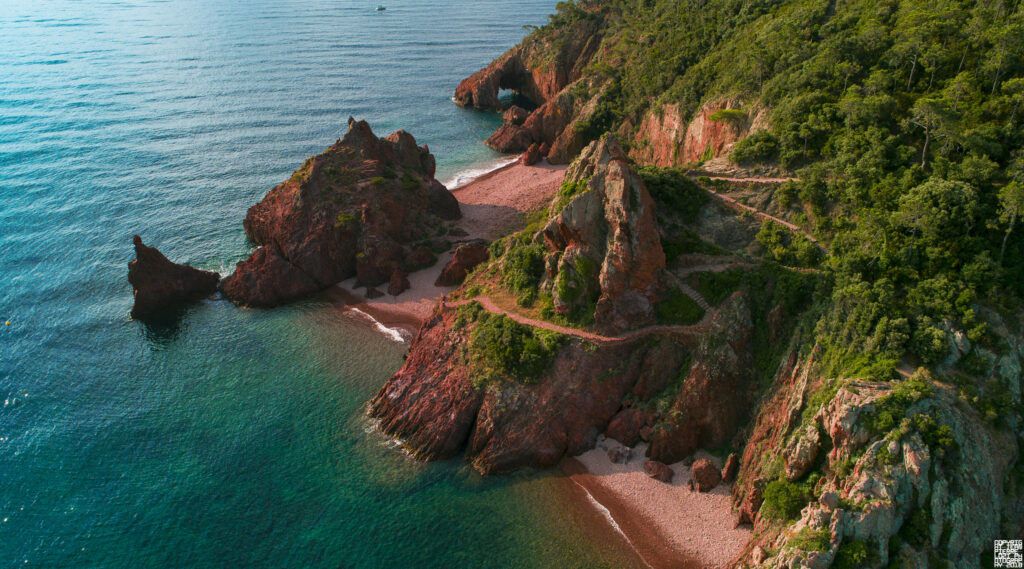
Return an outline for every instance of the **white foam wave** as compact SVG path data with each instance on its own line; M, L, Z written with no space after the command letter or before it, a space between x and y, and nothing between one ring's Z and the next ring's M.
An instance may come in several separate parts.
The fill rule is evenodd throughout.
M583 490L588 499L610 524L616 532L622 536L648 569L654 569L652 565L646 560L626 533L622 529L614 518L610 510L598 501L589 491L585 486L574 480L571 480Z
M475 179L516 162L520 158L516 157L503 157L495 160L477 164L468 168L455 173L452 177L443 182L446 188L450 189L456 189L467 184Z
M386 326L369 314L357 308L352 307L351 310L361 315L373 323L376 329L393 340L400 343L406 343L409 339L403 334L403 330L399 328L391 328Z

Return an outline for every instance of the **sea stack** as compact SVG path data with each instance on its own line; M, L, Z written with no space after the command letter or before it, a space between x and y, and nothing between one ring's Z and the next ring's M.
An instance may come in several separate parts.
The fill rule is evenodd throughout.
M214 272L199 270L187 265L173 263L155 248L147 246L143 243L140 236L134 235L133 242L137 258L129 263L129 282L133 285L134 303L131 313L132 317L139 320L145 320L153 318L184 303L204 298L216 292L220 276Z

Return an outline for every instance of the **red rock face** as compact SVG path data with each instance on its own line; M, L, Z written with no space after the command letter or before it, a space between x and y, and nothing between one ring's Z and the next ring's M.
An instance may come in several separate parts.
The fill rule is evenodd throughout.
M486 262L490 257L487 241L481 240L474 240L460 245L456 248L452 258L435 281L435 286L456 286L462 284L468 273L481 263Z
M742 292L738 292L720 306L707 332L702 335L693 357L693 362L681 393L677 397L666 421L653 434L649 451L651 458L669 463L680 460L701 448L714 448L730 444L737 431L751 416L752 396L751 355L747 346L753 331L753 324Z
M465 338L452 332L451 327L455 315L438 311L419 331L405 364L382 388L369 404L368 415L380 420L380 429L401 439L421 459L440 459L452 457L462 450L476 419L484 393L473 386L466 366L461 364L460 354Z
M785 440L791 429L798 425L807 387L808 373L813 364L813 360L797 364L796 353L791 353L788 360L780 371L774 393L763 402L742 455L737 482L733 488L733 500L739 512L739 523L752 523L756 521L762 501L762 493L768 481L759 475L767 460L775 460L776 454L764 455L764 449L771 448L782 450L785 446Z
M640 439L640 430L645 426L647 419L645 413L638 409L624 409L614 416L607 428L605 432L606 436L623 444L631 447L637 444Z
M631 153L632 157L638 161L664 167L684 165L728 154L735 143L757 129L762 121L758 110L752 110L742 117L713 120L712 115L723 109L739 109L743 107L737 100L709 101L690 122L682 116L678 105L671 104L649 111L638 128Z
M221 283L222 292L229 298L246 299L246 304L252 306L275 306L322 289L321 285L306 273L284 258L273 244L260 248L247 259L238 263L235 273Z
M271 190L265 198L249 210L243 223L250 240L262 246L221 284L224 295L240 305L273 306L325 288L354 275L363 286L377 286L388 282L395 270L402 269L411 253L407 244L431 236L443 219L455 219L460 216L457 199L433 178L436 163L426 147L418 147L412 135L400 130L383 139L376 138L366 122L350 120L348 134L325 152L311 158L286 181Z
M206 297L216 292L219 275L213 272L199 270L187 265L173 263L155 248L144 245L140 237L135 235L133 242L137 258L129 263L129 282L133 285L134 303L131 314L134 319L144 320L158 316L163 312L186 302Z
M400 438L418 455L424 458L447 458L464 449L467 459L482 473L504 472L527 466L552 466L565 455L575 455L592 448L597 437L621 408L623 400L635 385L649 355L646 341L624 342L595 349L578 340L567 341L548 370L536 383L525 384L509 379L474 388L463 351L471 335L471 327L454 328L455 310L440 311L421 328L403 368L390 379L371 402L367 414L380 420L381 430Z

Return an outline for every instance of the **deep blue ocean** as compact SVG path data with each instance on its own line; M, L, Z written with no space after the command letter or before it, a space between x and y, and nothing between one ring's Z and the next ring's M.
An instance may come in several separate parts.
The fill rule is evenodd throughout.
M383 335L359 315L314 299L275 310L241 310L226 301L208 300L189 309L176 327L153 329L129 319L132 293L126 278L135 232L174 260L226 273L250 251L241 223L247 209L300 164L344 134L347 117L366 118L380 136L404 127L435 152L442 181L500 158L481 143L500 121L496 114L460 109L449 100L457 83L521 39L524 24L543 24L555 0L390 0L384 13L371 1L215 0L132 1L0 0L0 567L125 568L280 568L619 567L626 563L608 544L594 541L556 476L544 472L480 479L460 460L428 464L416 462L374 431L364 416L364 404L400 365L407 345Z

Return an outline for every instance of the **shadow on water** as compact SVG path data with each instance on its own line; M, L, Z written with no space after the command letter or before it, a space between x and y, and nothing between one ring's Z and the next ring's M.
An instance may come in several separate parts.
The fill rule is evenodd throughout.
M194 304L165 309L144 319L134 319L142 328L143 335L147 343L155 350L161 350L165 349L175 342L180 335L186 316L194 308Z

